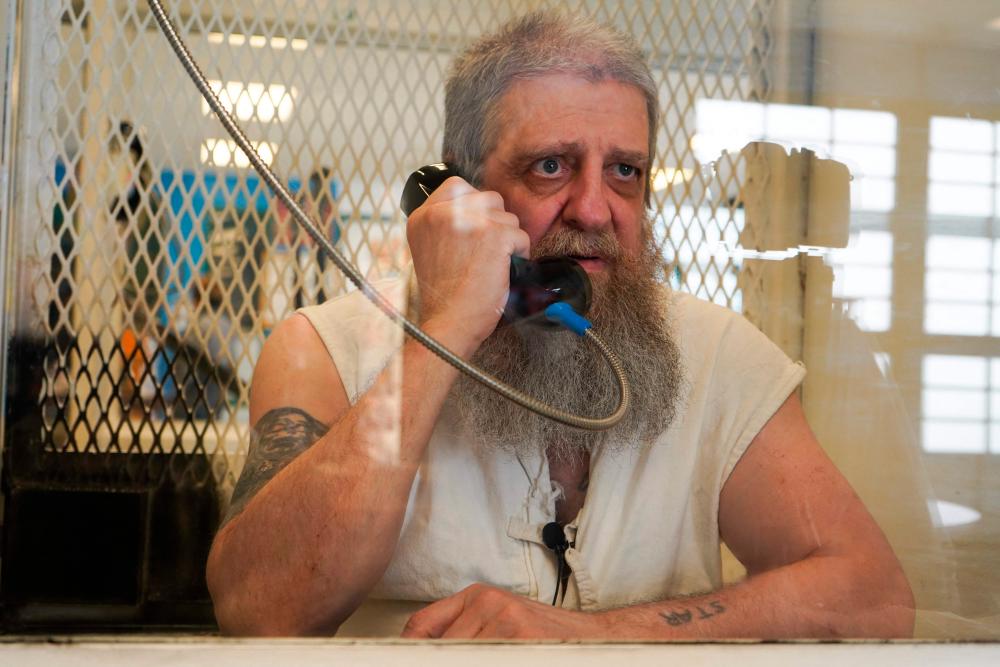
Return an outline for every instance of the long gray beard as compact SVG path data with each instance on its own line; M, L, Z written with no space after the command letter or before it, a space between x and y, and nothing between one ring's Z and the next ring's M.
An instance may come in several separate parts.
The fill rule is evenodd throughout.
M640 258L627 262L612 232L593 237L574 231L563 231L543 238L533 250L533 257L554 255L601 256L614 260L609 275L596 277L590 318L596 332L621 359L632 391L632 406L621 422L607 431L588 431L565 426L520 407L463 375L456 381L448 400L448 408L456 409L461 422L482 446L515 453L548 452L548 456L569 461L599 447L611 450L649 445L673 420L684 380L679 351L670 331L667 287L658 280L657 252L649 240ZM570 332L523 324L499 327L481 346L471 361L495 377L544 402L571 413L597 417L610 415L618 405L619 390L613 371L596 347Z

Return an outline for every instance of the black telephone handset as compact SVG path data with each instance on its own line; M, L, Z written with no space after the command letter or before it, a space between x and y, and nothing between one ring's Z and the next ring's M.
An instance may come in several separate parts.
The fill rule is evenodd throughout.
M545 308L558 301L567 302L579 315L584 315L591 305L591 285L586 272L579 263L567 257L549 257L532 260L516 257L511 258L509 295L501 321L509 323L521 320L542 326L559 327L544 315ZM459 174L450 165L439 163L425 166L412 173L404 186L400 204L404 213L408 216L425 201L430 194L448 178Z

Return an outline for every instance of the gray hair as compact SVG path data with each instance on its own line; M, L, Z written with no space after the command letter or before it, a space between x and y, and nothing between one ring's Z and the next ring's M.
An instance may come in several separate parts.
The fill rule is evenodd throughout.
M649 129L648 152L651 161L654 154L659 107L656 89L644 55L632 37L613 28L582 17L541 10L510 21L494 33L476 41L452 63L445 90L445 124L442 159L454 165L472 185L480 186L482 165L487 154L494 149L499 131L498 104L506 91L515 81L535 78L554 73L572 73L594 82L608 79L634 86L642 92L646 102ZM649 181L647 177L645 197L649 205Z

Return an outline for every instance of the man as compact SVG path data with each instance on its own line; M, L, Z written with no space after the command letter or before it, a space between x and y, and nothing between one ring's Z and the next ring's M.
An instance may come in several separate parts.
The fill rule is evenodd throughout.
M407 223L417 294L411 301L424 329L456 353L562 407L592 415L605 414L617 391L603 363L572 335L498 326L511 256L568 255L580 261L595 283L594 326L622 356L637 399L629 418L605 434L587 434L556 425L483 392L414 341L392 341L395 329L357 294L303 311L275 330L258 362L251 396L252 450L210 557L208 579L223 631L252 634L331 634L369 597L434 602L408 619L404 637L625 638L851 636L903 636L912 632L912 596L898 563L876 524L815 442L794 392L804 372L740 317L687 295L669 294L655 280L655 259L646 212L657 109L655 88L640 53L629 39L585 21L535 13L476 43L455 65L447 86L444 155L467 179L448 179ZM719 535L750 573L745 582L721 588ZM545 546L544 527L555 521L568 545L562 583L556 554ZM390 292L401 303L408 295L397 280Z

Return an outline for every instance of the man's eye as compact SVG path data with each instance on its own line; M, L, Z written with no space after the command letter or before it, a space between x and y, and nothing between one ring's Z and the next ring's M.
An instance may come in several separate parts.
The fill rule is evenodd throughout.
M554 158L547 158L540 161L538 165L541 172L548 175L552 175L557 174L560 168L560 164L558 160Z
M620 163L616 165L616 169L618 176L628 179L632 178L636 176L638 172L637 168L631 165Z

